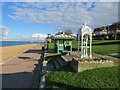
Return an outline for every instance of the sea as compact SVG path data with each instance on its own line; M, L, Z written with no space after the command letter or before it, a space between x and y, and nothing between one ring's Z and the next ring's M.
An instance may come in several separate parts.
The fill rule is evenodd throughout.
M11 46L18 45L31 44L37 44L42 42L37 42L25 41L0 41L0 47Z

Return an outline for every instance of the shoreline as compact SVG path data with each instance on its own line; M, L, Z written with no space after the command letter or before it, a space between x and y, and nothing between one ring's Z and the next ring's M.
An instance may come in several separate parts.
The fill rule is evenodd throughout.
M23 45L34 44L42 44L40 43L29 43L27 44L22 44L16 45L4 46L0 46L1 49L1 47L5 47L16 46Z
M23 44L25 45L20 45L8 46L0 47L0 63L4 62L9 59L27 50L28 50L33 47L39 44Z

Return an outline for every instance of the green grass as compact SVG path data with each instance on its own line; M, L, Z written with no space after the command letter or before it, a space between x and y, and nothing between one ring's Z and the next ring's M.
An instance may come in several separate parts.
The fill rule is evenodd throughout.
M118 67L120 67L120 66L114 66L114 67L98 68L90 70L84 71L85 72L80 72L76 73L69 71L70 69L70 67L66 67L69 69L66 69L66 72L64 69L60 71L53 71L49 72L46 78L46 88L117 88L119 87L118 82Z
M54 43L49 43L48 45L48 49L54 49Z
M116 42L120 41L120 40L93 40L93 44L100 43L112 42Z
M118 88L118 87L120 88L118 84L118 68L120 68L120 66L108 67L92 69L93 70L87 70L83 72L76 72L78 73L73 72L71 68L69 67L71 66L67 66L63 68L62 67L60 71L49 71L46 77L46 88L65 88L63 89L72 88ZM95 48L96 52L102 52L100 53L107 55L105 54L109 54L110 53L106 52L106 50L108 51L117 52L115 51L119 49L117 48L115 46L117 44L112 45L108 45L106 46L102 45L98 46L100 45L93 46L93 51ZM61 56L59 55L50 55L52 56L47 56L47 61L50 62L51 62L55 60ZM100 41L101 42L97 41L93 42L96 43L101 43L99 42L103 43ZM78 45L75 43L74 44L73 46ZM105 49L108 47L110 49ZM102 48L107 47L104 49ZM53 45L51 44L50 44L51 46ZM115 50L114 50L115 48L117 49ZM75 41L73 42L77 42ZM100 47L100 51L99 49Z
M98 46L93 46L93 52L100 53L101 54L108 55L112 53L118 53L119 52L120 53L118 49L118 45L116 44L114 45L110 45Z
M94 53L98 53L104 55L108 55L112 53L120 53L119 49L120 45L120 44L108 44L111 43L116 42L120 41L120 40L93 40L92 45L93 43L92 48L92 52ZM78 42L77 41L73 41L73 48L77 49L78 47ZM116 57L120 58L120 55L117 55L115 56L112 57ZM102 44L106 43L106 45L102 45ZM94 45L94 44L98 44L98 45ZM100 45L99 45L99 44L100 44Z
M97 53L105 55L108 55L112 53L120 53L120 50L119 52L118 47L120 47L120 44L110 44L108 43L118 42L119 41L120 43L120 40L93 40L92 45L93 43L92 47L92 51L93 53ZM75 39L72 44L73 46L73 48L77 49L78 47L78 43ZM54 48L54 44L52 43L49 44L49 49L53 49ZM120 55L117 55L115 56L112 57L116 57L120 58ZM101 45L104 43L106 43L106 45ZM99 45L93 45L95 44L101 44Z
M56 54L58 55L51 55L46 57L46 59L48 63L53 61L56 60L58 59L56 58L60 58L60 54Z

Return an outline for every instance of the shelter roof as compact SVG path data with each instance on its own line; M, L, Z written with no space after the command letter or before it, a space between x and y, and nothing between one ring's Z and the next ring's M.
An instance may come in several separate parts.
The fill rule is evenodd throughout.
M75 37L71 35L69 35L62 33L64 34L59 34L54 36L53 39L75 39Z

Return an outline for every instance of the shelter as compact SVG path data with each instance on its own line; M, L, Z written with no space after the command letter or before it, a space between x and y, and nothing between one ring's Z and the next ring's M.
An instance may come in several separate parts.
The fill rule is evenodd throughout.
M54 43L54 47L57 53L59 53L59 51L72 51L72 40L76 38L74 36L65 34L65 32L62 32L57 34L53 37Z
M89 58L87 57L92 58L92 29L86 25L86 24L85 22L83 26L82 27L80 31L79 29L78 36L78 48L79 56L82 58ZM89 41L89 47L88 45L88 41ZM89 57L88 54L88 50L89 52ZM80 38L81 36L81 40L80 42ZM89 51L88 49L89 48ZM88 39L89 39L89 40L88 40Z

